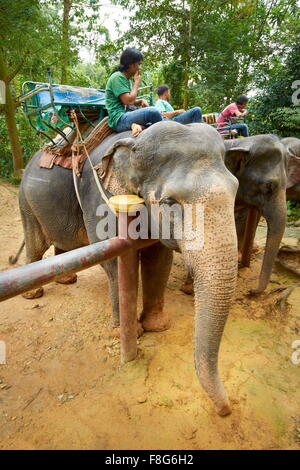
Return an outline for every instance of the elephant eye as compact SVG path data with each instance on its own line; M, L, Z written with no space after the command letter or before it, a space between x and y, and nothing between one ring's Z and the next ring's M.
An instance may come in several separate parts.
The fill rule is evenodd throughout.
M161 205L165 204L170 206L174 204L178 204L178 202L174 199L167 197L162 199L161 199L159 203L159 205Z

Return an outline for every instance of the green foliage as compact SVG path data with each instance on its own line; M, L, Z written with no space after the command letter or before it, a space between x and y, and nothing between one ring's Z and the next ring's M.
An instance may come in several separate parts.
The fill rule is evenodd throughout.
M31 128L26 120L24 113L19 109L16 114L17 126L21 142L25 166L31 157L41 146L44 142L37 137L33 129ZM11 176L13 169L13 165L9 141L5 122L4 115L0 113L0 177L11 181Z
M57 27L58 19L56 8L47 7L36 0L18 0L18 2L9 2L6 0L0 0L0 20L1 24L0 35L0 45L9 73L14 75L16 71L23 71L29 80L33 73L37 82L41 73L49 65L54 65L58 63L57 50L57 43L59 43L60 32Z
M300 202L294 201L287 201L287 212L288 220L289 222L293 222L299 220L300 218Z
M278 134L283 137L292 136L300 137L300 107L284 107L280 108L276 108L276 112L270 113L270 119L275 129L275 133L279 133Z
M162 66L161 71L161 82L156 85L164 84L168 84L171 90L171 99L173 106L178 108L182 105L183 101L183 96L184 90L182 86L178 86L178 84L182 84L184 79L184 65L178 61L174 61L166 65Z
M248 0L244 1L234 0L225 1L221 0L191 0L180 2L173 0L116 0L114 1L135 13L131 18L130 29L119 41L119 48L128 44L138 47L145 52L147 60L151 61L153 68L163 66L163 76L172 86L174 104L181 107L185 99L188 106L199 104L206 112L219 111L239 94L247 92L258 79L263 80L272 68L284 58L296 35L299 18L299 8L296 0Z
M249 120L251 132L255 134L260 133L275 133L281 136L295 136L300 137L300 105L294 105L292 101L293 93L297 95L297 91L293 87L294 82L300 79L299 73L300 69L300 46L297 42L290 50L283 64L277 67L276 72L273 72L271 77L261 85L261 90L251 102L249 109ZM298 81L298 90L300 87Z
M129 30L115 42L111 40L107 29L102 23L101 2L97 0L72 0L69 16L69 28L67 42L62 40L63 10L65 0L19 0L15 2L0 0L0 52L4 56L8 74L12 77L11 89L15 98L20 95L22 82L26 80L47 81L46 68L51 65L54 83L60 83L63 58L63 51L68 50L67 65L67 84L105 89L106 81L118 62L122 49L126 46L133 46L142 50L145 56L143 64L143 85L151 81L155 88L162 83L169 84L172 94L172 103L175 108L199 106L206 112L220 111L238 95L253 90L258 91L250 101L248 122L252 133L276 133L282 136L291 135L299 136L299 107L292 104L292 82L300 80L299 23L299 7L296 0L177 0L112 0L132 12ZM25 161L43 143L27 124L20 108L16 112L16 119ZM12 167L10 150L3 114L0 108L0 176L9 177ZM93 63L85 63L80 57L83 47Z
M3 114L1 115L0 113L0 177L5 178L9 178L10 175L12 171L12 161L11 157L7 131Z

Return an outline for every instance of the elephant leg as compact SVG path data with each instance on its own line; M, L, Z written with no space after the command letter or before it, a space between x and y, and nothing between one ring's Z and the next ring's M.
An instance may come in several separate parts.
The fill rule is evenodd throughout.
M110 295L112 303L112 318L111 325L114 330L111 336L120 337L120 326L119 303L119 297L118 274L118 266L116 258L106 262L100 265L105 271L109 281ZM137 336L140 337L144 330L140 322L137 319Z
M118 282L118 275L117 260L118 259L114 258L100 265L105 271L109 281L110 296L112 304L112 320L111 324L113 328L117 328L120 324L119 311L119 305Z
M22 212L22 218L24 230L25 239L26 257L26 263L32 263L41 260L44 254L50 246L47 242L44 235L40 225L35 217L26 213L26 217ZM43 296L44 291L43 287L38 287L22 294L23 297L27 299L34 299Z
M243 240L241 262L242 266L249 267L250 265L250 259L252 250L257 227L260 218L260 214L256 208L249 207L248 211Z
M141 250L141 267L143 290L143 309L140 320L145 331L164 331L170 327L170 321L167 313L163 311L164 301L164 293L172 264L173 254L172 250L171 250L160 243L158 243L145 249Z
M247 219L248 213L248 209L247 207L243 207L239 209L235 209L235 220L237 237L238 245L238 261L241 262L243 253L242 253L244 237Z
M191 268L190 270L189 268L188 270L184 284L181 286L180 290L186 294L189 295L193 295L194 293L193 277Z
M77 282L77 275L75 274L65 274L61 276L60 277L60 278L56 280L57 283L64 284L72 284ZM59 255L60 254L65 253L65 251L57 247L55 247L55 255Z

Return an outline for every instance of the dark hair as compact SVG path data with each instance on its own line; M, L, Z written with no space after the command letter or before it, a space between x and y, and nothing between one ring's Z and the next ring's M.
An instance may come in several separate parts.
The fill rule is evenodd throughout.
M157 92L158 96L160 96L168 90L169 90L169 87L166 85L160 85L159 87L158 85Z
M240 95L236 100L236 104L240 104L241 105L248 102L248 97L244 95Z
M130 65L137 62L141 62L143 59L143 55L137 50L133 48L126 48L122 53L120 59L120 64L118 68L118 70L122 72L127 71Z

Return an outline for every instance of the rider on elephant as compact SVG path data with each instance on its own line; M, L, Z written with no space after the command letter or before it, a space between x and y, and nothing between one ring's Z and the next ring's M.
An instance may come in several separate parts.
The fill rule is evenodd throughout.
M229 120L232 118L242 118L248 114L246 107L248 103L248 98L244 95L240 95L236 100L236 101L227 106L221 113L217 119L218 127L221 127L228 124ZM237 123L231 125L231 129L236 129L240 135L244 137L248 137L249 133L247 124L243 123Z
M112 74L109 79L106 86L106 106L108 113L108 124L116 132L123 132L131 129L134 136L136 136L142 131L144 127L151 125L162 120L161 114L153 107L149 107L148 102L143 99L137 100L138 89L141 81L140 66L144 56L134 48L126 48L123 52L120 58L120 64L117 71ZM130 112L126 112L126 106L130 105L141 106L141 108Z
M166 85L161 85L157 88L157 92L159 99L156 101L155 106L161 113L164 120L171 119L178 122L182 124L187 124L199 122L202 122L202 112L200 107L195 107L186 111L183 109L176 110L171 106L169 102L171 95L170 88Z

